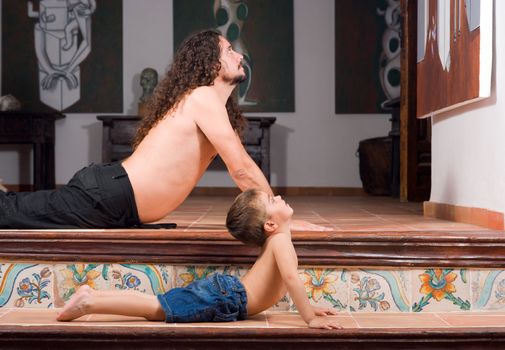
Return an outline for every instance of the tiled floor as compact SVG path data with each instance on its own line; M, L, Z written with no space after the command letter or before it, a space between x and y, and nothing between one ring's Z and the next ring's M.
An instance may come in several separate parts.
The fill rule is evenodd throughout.
M402 203L397 199L385 197L358 196L354 197L320 196L288 196L284 198L294 210L294 219L305 220L331 229L337 232L377 232L384 231L393 232L416 231L481 231L486 229L478 226L436 219L423 216L422 203ZM186 231L211 230L223 230L227 210L232 202L234 197L208 196L190 196L178 209L161 221L177 223L179 229Z
M88 315L71 322L56 322L55 317L58 309L4 309L0 314L0 326L41 326L80 327L93 326L116 327L152 327L156 328L191 327L236 328L306 328L306 325L297 313L285 312L265 312L244 321L225 323L199 323L169 324L161 322L150 322L141 318L109 315ZM344 329L349 329L439 329L466 328L505 327L505 312L497 313L455 313L342 313L331 317L336 319Z

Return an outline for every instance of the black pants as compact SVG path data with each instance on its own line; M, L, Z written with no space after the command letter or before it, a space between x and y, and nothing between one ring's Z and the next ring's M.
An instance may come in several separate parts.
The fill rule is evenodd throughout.
M91 165L82 169L75 174L68 184L55 190L45 190L33 192L0 192L0 228L37 229L82 228L119 228L136 226L140 224L132 187L126 172L119 162L101 165Z

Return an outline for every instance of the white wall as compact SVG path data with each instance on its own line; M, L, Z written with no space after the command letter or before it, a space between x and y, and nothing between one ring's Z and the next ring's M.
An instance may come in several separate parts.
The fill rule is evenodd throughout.
M434 117L432 133L432 189L430 201L470 207L476 207L501 212L505 212L505 92L505 21L505 1L495 1L494 38L492 85L491 97L474 104Z
M303 0L294 0L295 75L296 113L264 113L265 116L277 116L277 121L272 128L271 153L272 186L283 186L360 187L358 160L355 156L359 141L366 138L387 135L390 127L389 115L334 115L334 95L335 91L334 72L334 0L307 1ZM136 114L137 100L141 93L138 81L141 70L149 65L163 74L172 58L173 42L172 0L123 0L124 85L124 114ZM91 162L101 162L101 125L94 114L67 114L66 118L56 123L56 183L61 184L69 180L75 171ZM0 146L0 176L7 184L29 183L31 170L29 147ZM235 186L224 171L208 171L200 181L199 186Z

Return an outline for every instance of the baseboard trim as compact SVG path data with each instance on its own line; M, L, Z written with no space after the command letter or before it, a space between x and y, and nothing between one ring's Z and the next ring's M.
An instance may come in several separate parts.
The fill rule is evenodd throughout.
M453 221L471 224L496 230L505 230L504 213L480 208L459 206L450 204L425 201L423 204L424 216Z
M298 196L367 196L363 188L345 187L271 187L275 194ZM191 193L192 195L213 196L213 195L220 196L237 196L241 191L235 187L195 187Z

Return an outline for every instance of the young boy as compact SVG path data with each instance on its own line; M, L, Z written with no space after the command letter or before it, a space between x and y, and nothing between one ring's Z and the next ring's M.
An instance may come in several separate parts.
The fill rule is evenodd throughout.
M269 308L288 292L302 317L310 328L342 328L335 320L325 316L337 313L335 310L314 307L310 305L303 285L298 276L298 263L289 228L293 209L278 196L274 197L257 190L248 190L238 196L228 211L226 226L233 236L245 243L262 246L261 253L252 267L242 279L232 276L217 274L203 280L196 281L184 288L175 288L162 295L155 296L133 291L95 291L86 285L80 288L56 318L60 321L69 321L84 315L95 313L140 316L152 321L181 322L190 322L231 321L242 320Z

